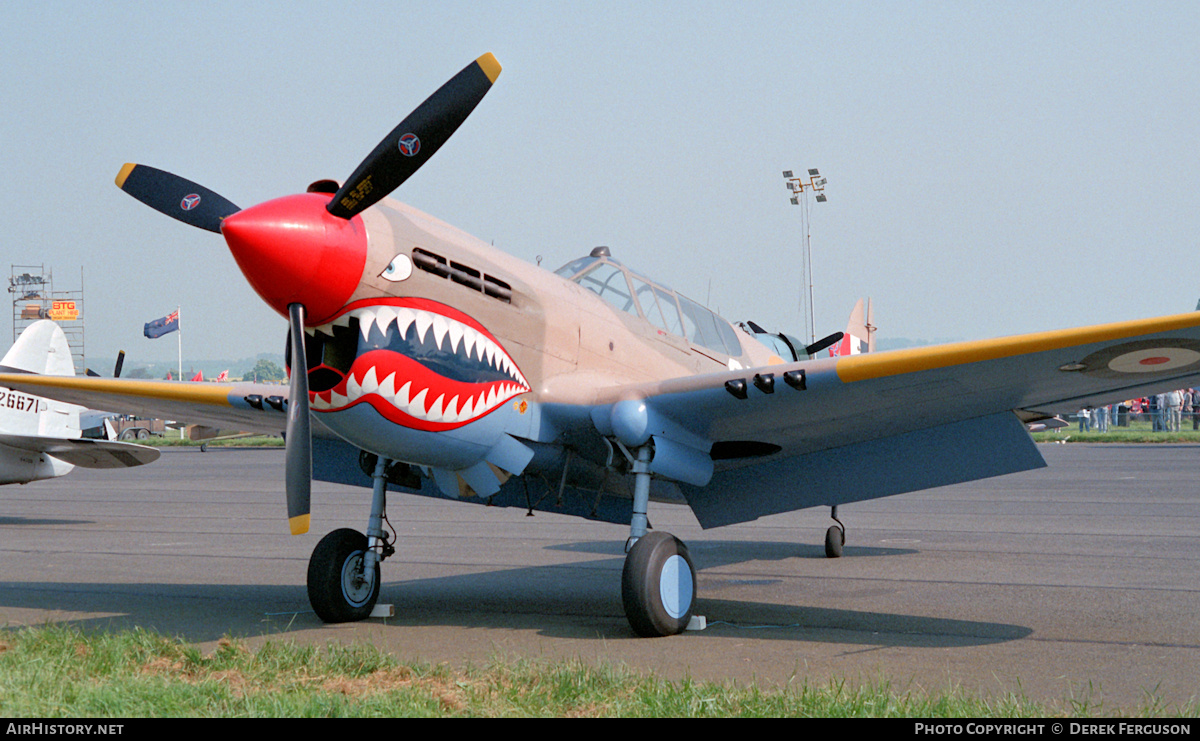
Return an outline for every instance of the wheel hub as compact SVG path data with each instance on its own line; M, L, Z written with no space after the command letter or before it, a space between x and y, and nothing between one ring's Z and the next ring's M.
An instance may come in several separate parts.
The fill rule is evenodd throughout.
M356 606L366 603L370 598L373 592L373 579L364 578L364 558L365 552L359 551L352 554L345 560L342 570L342 584L343 594L347 602Z

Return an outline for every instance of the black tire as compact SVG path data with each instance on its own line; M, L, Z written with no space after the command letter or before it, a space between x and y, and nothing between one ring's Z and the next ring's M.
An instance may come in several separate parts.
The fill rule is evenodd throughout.
M310 560L307 575L307 588L311 606L323 622L330 623L358 621L369 617L377 600L380 589L379 564L377 564L372 582L368 584L355 581L355 572L360 573L367 546L367 537L354 529L344 528L329 533L315 547Z
M843 554L843 548L845 541L845 534L841 527L834 525L829 527L826 533L825 544L825 552L828 558L840 558Z
M626 615L633 630L639 635L646 637L657 637L677 634L685 630L690 621L695 601L695 571L687 547L670 533L656 532L640 538L629 551L625 561L622 578L622 596Z
M146 440L150 438L150 433L148 429L142 428L138 428L136 435L137 439L142 440Z

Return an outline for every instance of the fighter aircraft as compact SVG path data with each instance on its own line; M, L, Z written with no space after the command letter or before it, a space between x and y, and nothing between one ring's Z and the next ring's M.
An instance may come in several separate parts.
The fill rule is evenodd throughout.
M621 594L630 625L641 636L673 635L687 628L696 600L694 565L682 541L649 527L650 501L686 503L706 529L812 506L832 506L1045 466L1023 423L1153 390L1200 385L1200 313L916 349L822 357L794 342L767 344L631 266L637 256L601 247L551 273L521 261L433 217L387 197L434 154L484 98L501 69L489 53L467 66L392 130L343 184L320 179L303 192L242 209L216 193L170 173L131 163L120 169L117 186L160 212L223 236L242 272L262 299L289 321L289 388L96 379L26 378L22 388L110 407L249 430L286 428L285 490L292 532L308 531L311 478L373 484L366 534L346 528L327 534L312 551L307 578L309 600L323 621L367 618L380 593L380 562L392 555L394 534L385 533L387 489L503 506L544 509L630 525ZM23 379L0 375L3 385Z
M82 407L0 387L0 484L24 483L67 475L76 465L91 468L112 468L136 466L152 462L159 457L159 451L149 447L122 442L83 438L80 421ZM39 320L26 328L0 362L0 370L74 377L74 367L69 346L61 328L51 320Z

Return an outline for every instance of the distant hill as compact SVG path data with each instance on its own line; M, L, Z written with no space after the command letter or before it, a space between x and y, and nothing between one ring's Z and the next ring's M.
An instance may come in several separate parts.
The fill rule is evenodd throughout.
M900 338L882 338L876 337L876 351L892 350L899 349L937 345L961 341L956 338L941 338L930 340L922 339Z
M223 371L228 370L230 379L241 378L253 368L260 360L264 359L274 363L280 367L284 368L284 356L280 353L261 353L253 357L234 360L204 360L190 359L185 356L182 363L184 380L191 379L199 370L206 380L214 379ZM168 370L178 376L179 361L141 361L127 354L122 374L123 377L162 379ZM112 364L99 364L89 356L88 366L102 375L110 375L112 371Z

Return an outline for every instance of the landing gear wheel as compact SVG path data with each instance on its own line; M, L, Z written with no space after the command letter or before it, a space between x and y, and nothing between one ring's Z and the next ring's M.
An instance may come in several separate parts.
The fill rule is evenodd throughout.
M654 637L678 634L688 627L695 601L695 571L687 547L679 540L666 532L653 532L639 539L630 549L625 561L622 578L622 596L626 615L633 630L643 637Z
M328 533L316 546L310 559L307 575L307 589L311 605L318 616L326 623L358 621L369 617L378 597L380 588L379 567L377 563L372 579L364 580L362 575L367 546L367 537L354 529L344 528Z
M825 552L828 558L840 558L843 554L843 548L845 541L845 534L843 529L836 525L829 527L826 533L825 544Z

